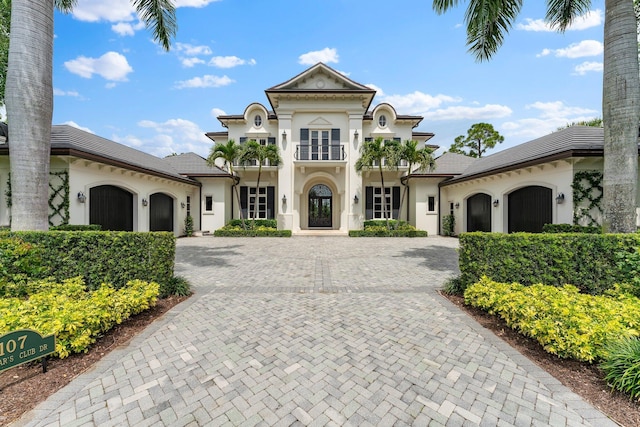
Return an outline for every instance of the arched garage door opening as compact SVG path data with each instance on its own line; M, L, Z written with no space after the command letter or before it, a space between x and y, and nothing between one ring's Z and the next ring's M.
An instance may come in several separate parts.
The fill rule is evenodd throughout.
M108 185L104 185L91 188L89 200L90 206L90 224L100 224L103 230L124 231L133 231L133 194L119 187Z
M540 186L528 186L515 191L510 194L508 198L508 232L542 232L543 224L552 223L552 189Z
M472 196L467 199L467 232L481 231L484 232L491 232L491 196L483 193L479 193Z
M173 232L173 198L163 193L155 193L150 196L149 213L150 231L166 231Z

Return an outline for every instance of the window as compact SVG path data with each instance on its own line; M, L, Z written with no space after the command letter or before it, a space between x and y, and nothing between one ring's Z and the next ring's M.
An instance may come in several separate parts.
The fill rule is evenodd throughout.
M213 196L208 195L206 196L205 197L205 212L208 213L212 213L213 211Z
M254 118L254 124L257 128L261 127L262 123L262 119L261 115L257 114Z
M311 160L328 160L329 152L329 131L325 130L321 131L313 130L311 132Z
M244 218L249 218L253 216L257 219L275 219L275 214L274 210L275 204L275 186L261 187L258 190L254 187L241 186L240 191L241 206Z
M432 213L436 211L436 200L435 196L428 196L427 201L427 212L428 212Z
M186 204L187 216L191 216L191 198L192 197L188 196L186 198Z
M366 187L365 215L366 219L385 219L385 210L390 219L398 219L399 215L400 195L400 186L395 186L393 187L385 187L385 196L383 197L381 187ZM383 205L386 201L386 207Z
M343 160L344 155L343 148L340 142L340 128L333 128L329 130L311 130L307 128L300 128L300 144L296 153L296 160Z
M387 124L387 120L385 115L380 115L378 121L378 123L381 128L385 128Z

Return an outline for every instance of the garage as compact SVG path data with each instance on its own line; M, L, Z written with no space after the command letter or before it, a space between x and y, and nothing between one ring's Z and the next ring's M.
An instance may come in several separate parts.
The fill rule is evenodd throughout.
M483 193L477 193L467 199L467 232L481 231L482 232L491 232L491 196Z
M166 231L173 232L173 198L166 194L162 193L155 193L150 196L149 207L149 215L150 231Z
M540 186L528 186L519 189L511 193L508 197L508 232L533 232L537 233L542 232L543 224L552 223L552 189Z
M133 194L119 187L110 185L103 185L91 188L89 200L90 208L90 224L100 224L103 230L122 231L133 231Z

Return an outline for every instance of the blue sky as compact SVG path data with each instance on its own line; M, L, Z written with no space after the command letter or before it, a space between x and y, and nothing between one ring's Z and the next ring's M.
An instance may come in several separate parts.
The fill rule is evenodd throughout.
M72 15L56 13L54 52L54 124L67 123L158 156L192 151L206 157L212 144L203 133L223 130L216 116L220 114L241 114L249 103L259 102L269 108L264 90L291 78L319 61L378 91L372 106L389 101L399 113L425 116L417 130L436 133L431 142L446 148L476 122L490 122L505 138L498 151L549 133L568 123L601 116L604 1L593 1L591 12L562 35L544 26L545 4L528 1L502 47L490 62L477 63L467 51L463 19L466 3L441 17L433 12L430 1L416 0L379 1L335 0L176 0L178 29L171 52L163 52L137 18L128 0L79 0Z

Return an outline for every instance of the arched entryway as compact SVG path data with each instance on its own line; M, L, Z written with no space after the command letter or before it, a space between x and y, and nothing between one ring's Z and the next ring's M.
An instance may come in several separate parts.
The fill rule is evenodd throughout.
M510 193L508 197L508 232L542 232L543 224L552 223L552 189L540 186L527 186Z
M327 185L321 184L316 184L309 190L308 203L308 228L332 228L333 204L333 195L331 190Z
M469 232L479 231L486 232L491 232L491 196L483 193L478 193L468 198L466 203L467 209L467 226L466 231Z
M149 211L149 217L150 231L166 231L173 232L173 198L163 193L155 193L150 196Z
M90 224L100 224L103 230L124 231L133 231L133 194L119 187L110 185L103 185L91 188L89 200L90 208Z

